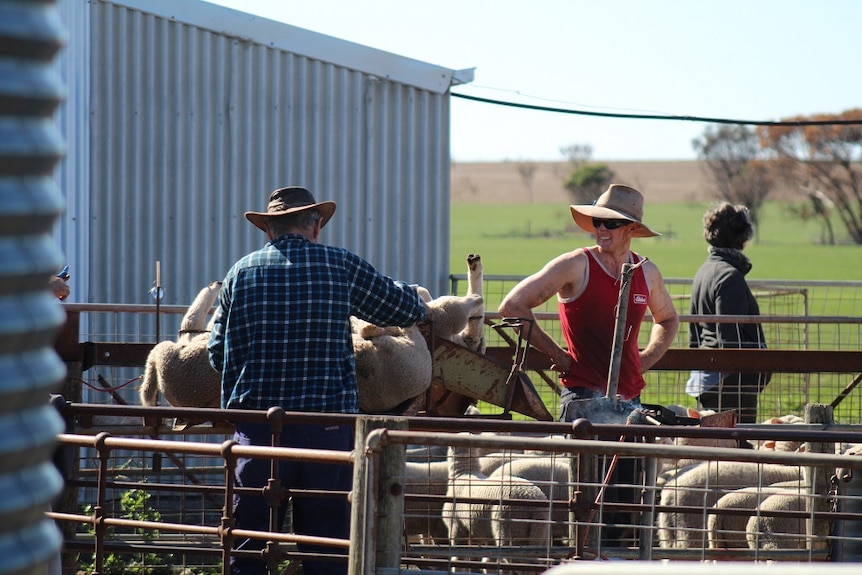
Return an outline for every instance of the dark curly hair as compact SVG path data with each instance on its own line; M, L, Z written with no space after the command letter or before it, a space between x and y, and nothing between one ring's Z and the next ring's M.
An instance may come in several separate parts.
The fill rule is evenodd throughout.
M716 247L725 248L743 249L745 243L752 238L754 229L750 219L748 207L741 205L734 205L724 201L716 204L707 211L703 217L704 229L704 237L709 244Z

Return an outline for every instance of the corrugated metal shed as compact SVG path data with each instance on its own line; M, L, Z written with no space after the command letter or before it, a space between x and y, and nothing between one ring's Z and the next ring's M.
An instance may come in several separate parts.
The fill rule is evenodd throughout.
M188 304L202 286L223 276L235 259L265 243L265 236L242 217L245 210L264 209L270 190L295 183L309 187L318 199L335 199L339 209L321 237L324 242L349 248L390 276L428 286L432 293L445 293L449 271L449 86L458 82L458 72L195 0L60 0L59 11L69 32L69 44L60 61L61 74L70 91L59 120L70 149L57 175L69 206L56 235L71 265L72 302L153 303L147 293L155 279L156 261L160 262L165 304Z

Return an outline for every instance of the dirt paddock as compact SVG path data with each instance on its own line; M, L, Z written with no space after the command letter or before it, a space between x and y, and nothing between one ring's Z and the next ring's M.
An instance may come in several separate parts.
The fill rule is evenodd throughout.
M480 163L461 163L453 161L451 167L451 198L454 203L512 203L525 202L531 192L535 203L569 203L569 197L562 183L572 169L568 162L544 162L512 161ZM700 162L694 161L629 161L625 162L607 162L608 167L616 173L615 182L634 186L641 190L650 202L708 201L712 196L710 183ZM521 166L535 166L530 187L521 175Z

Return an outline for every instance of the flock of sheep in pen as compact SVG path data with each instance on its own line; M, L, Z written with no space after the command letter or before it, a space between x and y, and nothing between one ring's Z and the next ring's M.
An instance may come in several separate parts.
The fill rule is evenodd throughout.
M491 453L476 448L452 447L442 453L426 448L409 449L404 472L405 496L405 534L409 540L464 545L569 545L569 504L573 487L569 457L539 453ZM670 548L714 548L781 549L806 548L806 523L804 519L776 519L771 510L805 511L810 492L801 467L722 461L661 461L655 494L658 505L655 526L659 546ZM354 318L352 322L361 410L367 413L407 413L432 385L432 359L420 328L380 328ZM219 407L220 377L208 363L206 346L209 335L206 320L220 288L217 281L202 289L183 318L177 340L157 343L147 360L139 397L144 405L157 405L159 391L172 406ZM419 292L428 305L435 333L481 353L484 349L483 329L482 268L480 256L468 256L468 295L432 297L422 287ZM754 446L760 449L796 450L798 445L767 443ZM708 512L661 511L673 507L700 508ZM788 416L767 423L793 423L802 421ZM713 447L737 446L735 440L726 445L711 439ZM860 447L843 448L850 454L862 454ZM730 513L708 513L709 509L734 511Z
M414 541L448 543L454 545L574 545L569 533L569 501L574 489L570 458L556 453L497 451L476 448L450 447L444 452L418 447L408 451L405 469L405 533ZM646 491L656 499L656 518L652 528L659 547L678 549L744 549L757 550L808 549L812 538L828 536L828 522L815 522L815 532L807 533L806 514L813 496L803 466L741 462L661 459L654 491ZM677 438L674 443L712 447L737 447L737 440L693 439ZM796 451L803 447L795 442L756 442L754 449ZM841 445L837 450L848 455L862 455L862 445ZM763 424L790 424L803 422L796 416L766 420ZM838 481L850 481L850 470L836 469L835 476ZM634 530L642 527L633 515L627 536L634 537Z

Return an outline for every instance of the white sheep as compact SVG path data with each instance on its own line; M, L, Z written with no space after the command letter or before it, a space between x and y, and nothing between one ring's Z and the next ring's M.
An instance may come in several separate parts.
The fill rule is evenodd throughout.
M428 445L407 447L404 475L405 493L404 527L407 538L417 538L421 541L430 542L447 540L447 529L442 519L443 496L447 493L449 475L448 448L444 446ZM440 496L441 499L418 500L412 496ZM478 409L470 405L469 413L476 414ZM474 448L474 452L481 453L485 451L481 448Z
M153 347L147 357L139 395L141 403L148 406L158 405L158 393L161 392L167 402L174 407L197 407L216 408L220 406L220 375L209 363L207 347L212 320L208 326L206 319L218 294L221 282L212 282L200 291L184 315L176 341L162 341Z
M793 440L769 440L749 440L749 443L756 449L763 450L782 451L791 452L804 451L804 442ZM801 424L805 423L804 419L798 416L791 414L778 417L773 417L765 419L761 424L766 425Z
M700 464L703 460L690 458L660 458L658 462L656 486L660 487L684 472ZM737 440L724 438L673 437L666 437L658 440L659 443L685 446L737 448L738 444ZM671 404L665 408L680 417L698 419L717 414L711 410L697 410L683 406Z
M484 330L483 281L484 283L483 268L480 255L470 253L467 258L468 272L468 279L466 296L475 298L476 306L462 325L460 317L455 325L449 320L444 320L445 323L435 323L434 327L436 335L452 341L479 353L484 353L485 349ZM425 303L430 302L433 298L426 288L418 286L417 291Z
M448 460L438 461L409 461L405 462L404 479L405 498L404 509L404 527L405 535L409 538L417 538L424 542L439 542L447 540L447 527L442 518L444 500L441 498L446 495L448 488L449 467ZM440 500L417 500L410 496L440 496Z
M481 304L472 311L466 326L452 340L478 353L484 353L486 349L484 335L484 308ZM468 272L468 279L467 294L475 296L483 300L483 265L479 254L469 254L467 258Z
M563 545L568 538L568 502L571 496L571 464L568 458L563 456L528 456L522 455L513 459L508 459L488 476L491 480L499 480L512 476L519 477L533 483L542 490L549 503L547 508L541 510L544 516L544 520L552 523L551 532L554 540Z
M448 456L449 472L448 489L446 495L447 500L443 507L443 520L448 529L450 545L474 544L503 545L538 545L547 543L549 531L547 521L541 508L518 504L525 501L538 501L547 502L547 498L539 487L524 479L513 476L506 476L493 480L473 469L473 454L468 447L450 447ZM479 498L481 502L463 501L469 498Z
M425 392L430 385L432 372L432 359L426 341L417 325L404 328L392 327L382 328L351 316L352 337L355 359L359 406L361 412L379 414L403 410L398 408Z
M159 391L171 406L219 408L221 390L220 375L209 363L207 347L211 326L206 326L206 318L218 294L220 282L213 282L201 290L184 315L176 341L163 341L154 346L148 355L139 392L141 404L150 406L157 405ZM356 360L360 410L366 413L387 413L409 400L423 394L432 382L432 364L428 345L417 326L406 328L380 328L354 318L352 325L356 332L353 337ZM482 307L481 296L444 296L428 301L429 318L442 335L455 338Z
M467 319L466 327L453 336L447 336L442 326L434 325L434 334L445 338L480 354L484 354L485 350L484 329L483 268L481 257L475 254L471 254L467 256L468 275L467 296L473 296L477 298L478 305ZM443 416L456 416L464 413L466 407L476 402L474 398L447 388L440 378L435 377L432 381L428 397L428 413ZM428 302L432 296L425 290L425 298Z
M353 344L355 357L360 411L367 413L388 413L400 407L399 412L403 411L405 403L423 395L431 385L433 376L432 360L428 344L419 327L415 325L406 328L377 326L353 317L351 321ZM441 296L425 302L428 308L427 319L431 321L435 332L442 337L453 338L466 328L470 319L482 305L481 296L469 294L465 296Z
M797 517L778 517L772 514L777 511L806 512L807 500L810 496L789 490L773 494L768 497L760 503L757 514L750 516L746 526L746 536L749 548L753 550L798 549L806 549L806 529L807 519L801 516ZM814 522L815 528L823 529L828 523L821 521ZM812 535L816 537L828 534L823 531Z
M709 548L713 549L728 548L747 548L748 544L746 535L748 521L764 500L772 494L785 493L792 488L798 492L801 487L801 483L797 481L791 482L780 482L769 486L757 487L746 487L732 491L720 497L712 507L707 519L707 525ZM732 511L736 513L721 513Z
M441 388L439 382L434 381L430 345L421 329L415 325L407 328L379 327L351 317L352 334L357 373L360 411L367 413L395 413L412 415L419 411L428 400L427 393L431 387L431 400L440 415L461 415L474 400ZM482 296L483 272L480 256L472 254L467 257L468 271L468 293L464 296L447 295L434 298L426 288L417 285L416 291L429 308L426 317L433 334L480 352L484 352L484 304ZM450 400L445 409L440 409L444 396Z
M658 462L658 471L656 481L656 486L660 487L672 482L677 477L683 473L700 465L703 460L688 458L671 459L667 458L661 458ZM671 439L669 443L682 446L736 448L738 444L737 440L732 439L720 438L675 437Z
M665 548L688 548L706 546L707 509L715 504L718 499L729 490L752 486L765 486L784 481L797 481L802 479L801 467L772 464L760 464L745 462L719 461L705 461L681 474L662 488L660 498L660 506L679 506L696 508L704 510L699 512L681 511L660 511L657 518L659 545Z

